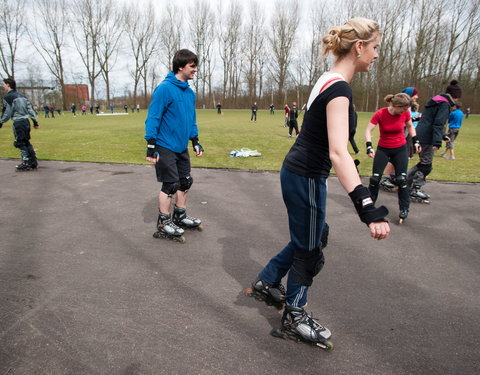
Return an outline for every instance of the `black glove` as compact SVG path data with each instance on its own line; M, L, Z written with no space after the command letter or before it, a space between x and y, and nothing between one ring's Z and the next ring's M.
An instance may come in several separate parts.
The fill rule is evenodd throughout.
M367 155L371 153L373 151L373 147L372 142L368 141L367 143L366 141L366 151Z
M154 138L147 140L147 149L146 156L148 157L155 158L156 156L155 154L157 153L156 148L156 139L152 139Z
M354 204L361 221L368 225L373 222L389 222L386 218L388 214L388 210L385 206L381 206L378 208L375 207L368 188L360 184L352 192L348 194L352 200Z
M412 142L414 145L418 145L416 144L420 145L420 142L417 136L413 136L412 138Z
M38 121L34 120L33 121L32 119L34 128L38 128L39 126L39 125Z
M203 152L204 150L203 148L199 143L198 137L195 137L192 139L191 140L193 148L194 151L197 152L196 147L198 147L199 151Z
M3 126L3 123L1 121L0 123L0 128L4 127Z

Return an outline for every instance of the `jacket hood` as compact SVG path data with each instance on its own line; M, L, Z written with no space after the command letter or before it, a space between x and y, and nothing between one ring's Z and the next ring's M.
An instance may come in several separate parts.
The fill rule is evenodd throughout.
M451 106L453 106L455 104L452 98L449 94L446 94L442 93L431 98L428 103L424 106L429 107L445 102L447 103Z
M169 82L180 88L184 90L190 87L187 81L181 81L176 78L174 73L172 71L168 73L165 79L165 81Z

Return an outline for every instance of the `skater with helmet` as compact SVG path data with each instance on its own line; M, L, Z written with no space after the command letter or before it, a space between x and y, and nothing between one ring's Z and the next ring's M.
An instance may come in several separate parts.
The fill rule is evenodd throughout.
M187 196L192 183L190 159L188 151L188 142L191 141L193 149L197 157L202 156L204 150L199 143L195 109L195 95L187 81L193 79L198 69L198 57L191 51L183 49L176 52L172 60L173 69L164 80L154 91L145 123L147 150L146 160L155 164L157 181L163 183L159 196L159 211L157 225L158 232L154 233L154 237L174 239L184 243L183 233L185 228L200 228L201 220L193 217L187 216L186 211ZM175 205L171 214L172 198L175 198Z
M324 264L323 248L327 245L328 227L325 221L326 213L327 179L333 165L340 182L352 200L362 222L366 224L372 238L380 240L389 237L390 228L386 218L388 211L384 206L376 208L367 187L362 185L354 162L348 151L349 134L354 131L354 113L351 88L349 83L357 72L368 72L374 60L378 57L377 50L381 36L378 24L374 21L362 18L354 18L343 25L335 27L323 38L324 54L333 53L336 58L333 68L319 78L310 95L301 131L294 144L286 156L280 174L282 193L289 219L290 241L285 248L270 260L252 283L250 294L267 302L286 302L280 328L272 330L272 335L307 342L327 350L332 349L330 330L320 324L305 309L309 287ZM285 294L280 282L288 273Z
M380 109L374 114L365 131L366 147L367 154L370 158L374 158L372 172L370 179L369 188L373 201L377 200L380 182L386 166L388 162L392 162L395 172L394 182L398 189L399 211L400 224L407 218L409 210L409 191L406 179L406 174L408 167L408 145L404 133L405 126L413 141L416 151L420 153L421 149L411 119L409 110L412 102L410 96L404 93L399 93L394 95L388 94L384 99L388 106ZM377 150L374 149L372 143L372 132L378 124L380 135Z

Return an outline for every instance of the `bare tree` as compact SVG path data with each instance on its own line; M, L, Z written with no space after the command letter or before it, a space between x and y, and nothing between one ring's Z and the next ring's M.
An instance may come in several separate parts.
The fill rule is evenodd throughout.
M95 103L95 98L96 92L95 90L96 80L101 73L100 67L98 63L98 51L100 40L102 33L102 26L106 21L104 11L107 7L106 0L77 0L72 3L71 9L72 13L70 21L70 28L76 49L80 57L82 62L86 69L91 92L90 98L92 104Z
M68 13L66 0L38 0L36 4L36 9L38 16L34 18L34 26L29 33L32 43L44 62L50 72L56 80L61 90L61 97L63 109L66 109L65 77L64 60L64 52L67 35L67 31Z
M172 68L172 62L174 54L181 49L182 36L180 31L182 28L182 18L180 15L177 7L170 3L165 8L161 22L160 30L161 36L160 41L163 51L161 61L169 72Z
M148 63L157 49L160 35L158 32L158 26L153 4L149 3L146 8L140 9L134 4L133 4L123 10L124 15L123 19L125 30L129 40L131 52L134 58L135 64L131 73L134 80L133 99L135 105L137 102L138 86L142 77L144 80L144 86L145 106L147 105L146 98L146 82L148 78Z
M244 27L242 33L244 36L242 47L245 62L244 67L244 73L247 86L247 94L251 103L255 100L258 94L257 87L259 91L263 84L263 68L267 54L265 50L265 36L266 32L264 27L265 21L259 2L251 0L249 4L248 15L249 22Z
M200 68L194 83L197 93L201 93L200 102L205 105L207 93L208 89L208 96L207 103L214 104L212 101L212 79L214 63L213 62L213 50L215 38L215 27L216 17L209 3L204 0L200 0L193 4L190 13L189 31L192 36L192 41L200 61Z
M102 76L105 82L106 88L106 99L107 105L110 105L111 90L110 74L116 62L116 58L118 54L118 45L123 31L121 25L122 15L121 11L113 6L113 3L106 3L103 12L104 21L102 23L97 43L96 54Z
M219 37L220 57L223 63L223 95L222 99L224 102L227 97L231 98L233 106L235 106L239 88L240 68L241 63L240 58L240 44L242 12L242 8L239 3L231 2L226 15L220 14L219 20Z
M271 48L275 57L271 64L272 68L277 74L272 76L276 79L279 94L284 93L286 98L285 86L289 65L291 61L293 43L294 43L299 22L299 5L298 0L280 0L274 11L271 23L271 33L269 37Z
M0 65L6 76L15 78L15 67L19 41L25 30L23 10L25 6L25 0L13 1L5 0L1 0L0 5Z

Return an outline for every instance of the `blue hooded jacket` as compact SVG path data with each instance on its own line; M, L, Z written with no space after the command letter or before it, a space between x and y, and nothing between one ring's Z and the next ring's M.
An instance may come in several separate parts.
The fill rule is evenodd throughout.
M154 90L147 117L145 122L146 140L152 139L156 139L156 144L177 153L181 153L187 150L188 146L188 141L198 136L198 128L196 123L195 100L195 94L188 84L188 82L181 81L176 78L173 72L170 72L159 86Z

